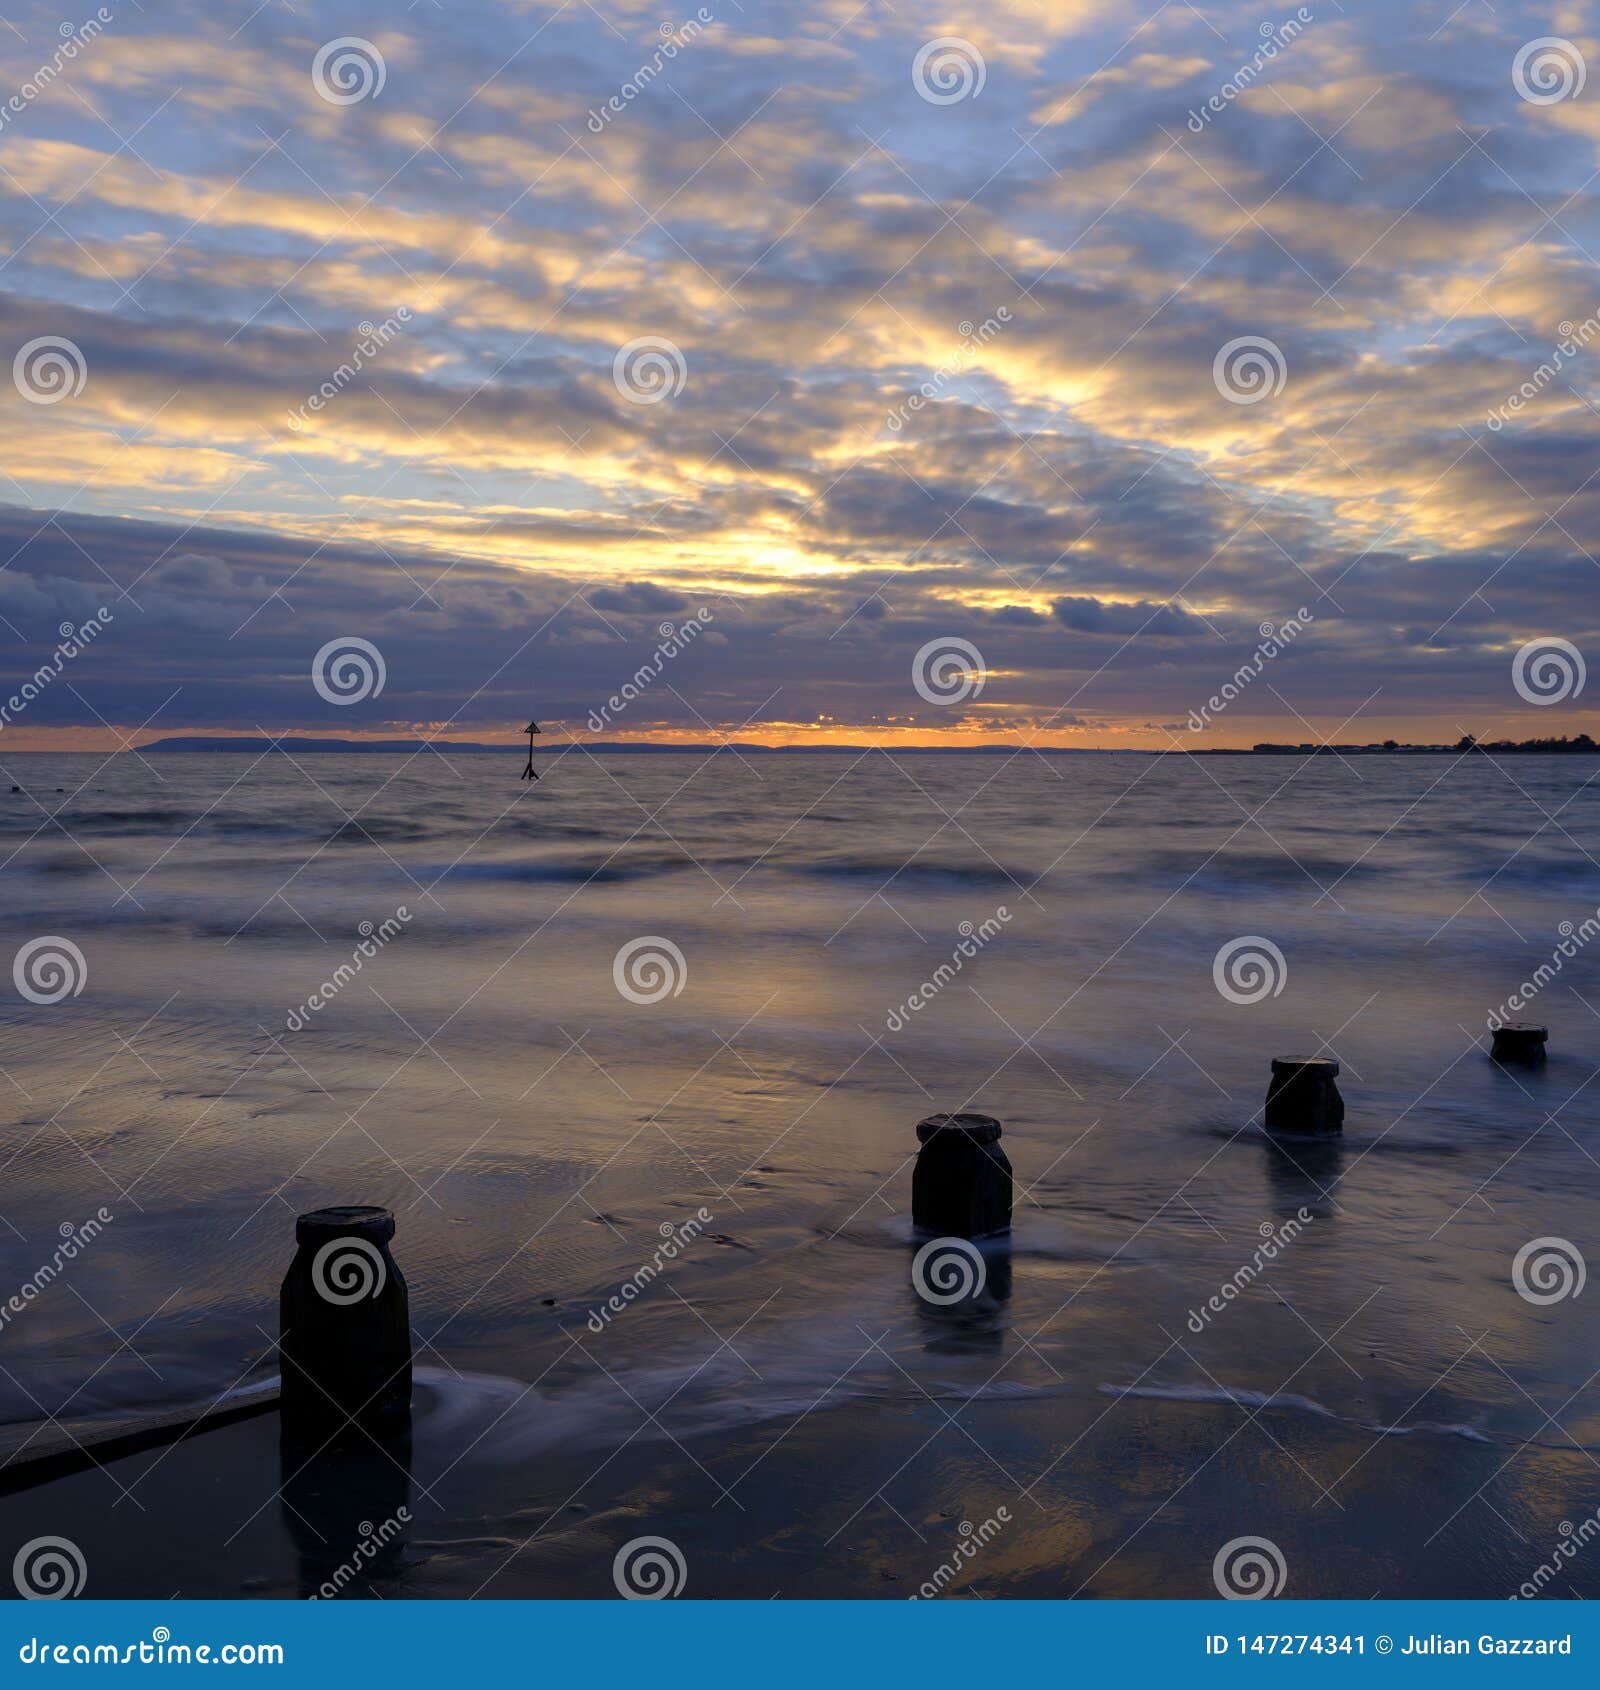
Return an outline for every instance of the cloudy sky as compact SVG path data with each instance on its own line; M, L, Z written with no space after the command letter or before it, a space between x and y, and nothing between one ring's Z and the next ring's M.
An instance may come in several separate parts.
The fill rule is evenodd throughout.
M0 36L0 344L13 376L0 398L0 694L45 664L61 672L0 716L13 748L258 729L493 737L537 714L555 732L639 739L862 740L1124 746L1573 732L1596 723L1573 659L1600 658L1600 271L1596 271L1600 40L1590 5L1121 3L1117 0L716 1L665 11L656 0L429 0L373 6L145 0L62 15L55 5L10 10ZM107 611L82 655L52 660L61 630ZM1525 645L1556 640L1556 676L1528 685Z

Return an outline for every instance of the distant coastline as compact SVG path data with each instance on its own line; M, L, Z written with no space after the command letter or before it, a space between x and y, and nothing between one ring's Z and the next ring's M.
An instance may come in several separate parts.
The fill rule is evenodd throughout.
M1587 733L1575 737L1480 742L1470 735L1452 744L1404 744L1394 741L1367 744L1262 742L1248 748L1103 748L1039 747L993 742L970 747L837 745L675 744L617 741L550 741L546 749L552 758L574 748L604 754L707 755L720 752L747 755L858 755L876 751L896 755L1010 755L1025 751L1047 756L1147 755L1160 756L1452 755L1473 752L1488 754L1597 754L1600 747ZM410 754L431 749L443 753L521 755L525 748L518 742L492 743L411 739L363 740L293 736L257 737L193 736L170 736L135 749L141 754Z
M1414 745L1391 741L1363 744L1301 744L1262 742L1251 747L1251 754L1282 755L1334 754L1343 756L1409 754L1568 754L1593 755L1600 751L1600 745L1585 733L1573 737L1543 738L1520 741L1481 741L1469 734L1450 744Z

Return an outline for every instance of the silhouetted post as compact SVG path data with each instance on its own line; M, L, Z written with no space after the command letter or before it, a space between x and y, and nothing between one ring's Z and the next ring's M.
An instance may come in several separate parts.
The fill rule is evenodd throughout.
M1498 1062L1534 1065L1544 1060L1548 1029L1545 1025L1525 1022L1511 1022L1494 1029L1491 1057Z
M1335 1082L1340 1063L1330 1058L1273 1058L1265 1111L1265 1126L1272 1131L1309 1134L1335 1134L1342 1131L1344 1104Z
M975 1238L1010 1229L1012 1213L1012 1166L998 1142L1003 1132L998 1119L975 1113L935 1114L919 1122L916 1131L921 1146L913 1173L913 1217L915 1226L940 1235Z
M368 1427L390 1427L410 1416L412 1359L407 1287L387 1247L396 1230L392 1213L376 1206L330 1207L301 1215L296 1222L297 1251L282 1285L280 1297L280 1348L283 1426L287 1435L325 1438L345 1429L353 1419Z

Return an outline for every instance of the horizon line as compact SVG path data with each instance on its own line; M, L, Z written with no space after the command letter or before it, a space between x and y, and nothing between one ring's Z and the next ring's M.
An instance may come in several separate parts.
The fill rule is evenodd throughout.
M1185 744L1174 739L1170 745L1065 745L987 738L952 744L947 741L801 740L781 741L622 739L549 738L541 750L552 758L576 750L610 754L699 755L740 752L758 755L879 753L994 755L1032 753L1049 756L1100 755L1201 755L1450 753L1462 750L1465 739L1486 746L1593 745L1589 735L1581 731L1542 734L1523 739L1460 734L1455 741L1419 740L1256 739L1246 744ZM521 740L452 739L418 734L315 734L296 729L277 732L229 730L213 733L182 731L136 741L134 734L118 735L119 744L92 746L45 745L16 747L17 755L133 755L270 754L298 750L311 754L337 754L348 746L350 754L411 754L428 749L483 755L525 755Z

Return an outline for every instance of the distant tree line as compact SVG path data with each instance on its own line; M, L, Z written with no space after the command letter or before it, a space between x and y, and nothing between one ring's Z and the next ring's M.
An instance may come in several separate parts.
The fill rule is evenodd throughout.
M1259 742L1252 747L1253 752L1265 754L1337 754L1342 756L1396 753L1407 754L1453 752L1459 753L1478 752L1489 754L1593 754L1600 752L1600 745L1587 733L1570 736L1539 738L1520 741L1502 740L1482 742L1475 735L1466 734L1453 744L1403 744L1391 738L1380 743L1354 744L1283 743Z

